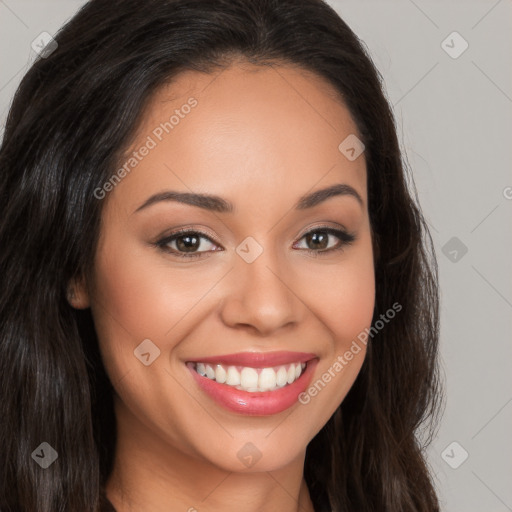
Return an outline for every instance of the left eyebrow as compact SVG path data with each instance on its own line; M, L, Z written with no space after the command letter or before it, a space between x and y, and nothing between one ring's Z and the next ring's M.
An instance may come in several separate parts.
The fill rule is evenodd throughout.
M165 191L153 195L146 200L143 204L136 209L134 213L146 208L156 203L166 201L174 201L221 213L231 213L235 211L234 205L228 201L218 196L204 194L173 191ZM359 193L352 186L345 184L336 184L325 188L302 196L296 204L294 209L301 210L311 208L321 203L334 196L349 196L354 197L363 207L364 203Z
M352 187L346 184L336 184L331 186L311 193L302 197L296 204L295 208L299 210L311 208L332 197L337 196L353 196L363 207L364 203L363 200L358 192Z

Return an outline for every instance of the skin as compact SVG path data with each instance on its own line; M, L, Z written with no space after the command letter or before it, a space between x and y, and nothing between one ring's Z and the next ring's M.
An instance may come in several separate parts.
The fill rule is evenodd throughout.
M285 412L269 416L246 416L223 409L199 389L185 363L189 359L246 351L265 352L279 350L313 352L319 360L312 382L318 380L349 347L360 332L371 325L375 296L372 243L367 205L365 153L351 162L337 148L349 134L359 134L354 121L332 87L314 74L286 65L259 67L240 61L215 75L184 71L173 83L160 89L148 104L130 151L140 148L155 129L193 96L199 102L104 199L101 230L92 281L75 284L75 308L91 307L105 367L114 386L118 436L113 472L107 484L107 495L119 512L136 511L313 511L303 473L306 447L340 404L356 378L365 357L365 346L306 406L298 402ZM236 212L221 213L167 200L135 212L151 195L166 190L215 194L233 203ZM152 245L179 227L194 228L214 237L213 243L201 238L202 257L188 260L172 254L176 241L166 250ZM341 228L355 234L357 240L339 250L316 256L303 235L318 226ZM349 184L361 195L362 205L351 195L334 196L307 211L293 209L301 196L337 183ZM235 252L237 246L250 235L264 250L250 265ZM160 356L146 367L134 355L134 349L146 338L160 349ZM257 463L248 468L236 457L239 450L250 441L262 456ZM336 236L329 235L329 248L340 244Z

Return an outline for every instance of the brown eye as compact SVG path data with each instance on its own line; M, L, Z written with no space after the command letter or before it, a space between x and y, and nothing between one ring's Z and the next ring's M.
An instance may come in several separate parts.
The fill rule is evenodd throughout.
M184 252L194 252L199 248L200 244L200 237L193 235L184 235L175 239L176 241L176 245L178 250Z
M308 252L323 254L343 249L346 246L351 244L356 239L355 235L348 233L344 231L329 227L321 227L310 231L303 236L300 240L304 240L306 247L297 247Z
M330 235L326 233L322 232L314 232L308 233L305 237L306 243L310 249L315 250L323 250L328 248L329 237Z
M171 254L182 257L200 257L209 252L219 250L217 245L207 236L200 232L188 230L190 231L181 231L173 233L156 243L159 248Z

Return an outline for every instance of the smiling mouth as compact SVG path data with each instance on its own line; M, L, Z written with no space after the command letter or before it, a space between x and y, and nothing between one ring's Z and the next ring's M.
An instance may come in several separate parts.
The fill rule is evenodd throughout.
M223 408L235 413L253 416L266 416L280 413L296 404L299 396L307 387L312 380L319 358L313 353L286 351L256 352L247 352L201 357L185 362L188 370L200 389L211 399Z
M299 362L284 364L272 367L257 368L245 366L239 366L198 362L187 363L195 372L201 376L241 391L256 392L274 391L283 388L292 384L300 377L306 368L307 363L303 362Z

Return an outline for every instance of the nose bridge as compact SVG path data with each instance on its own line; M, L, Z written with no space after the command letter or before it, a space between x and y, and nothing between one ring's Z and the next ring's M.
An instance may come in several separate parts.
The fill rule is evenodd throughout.
M286 276L286 262L276 254L270 246L265 249L253 239L247 238L238 247L229 287L224 298L221 314L225 323L233 327L238 324L249 325L261 333L267 334L289 324L298 322L301 317L302 302L297 298L296 292L292 290Z

